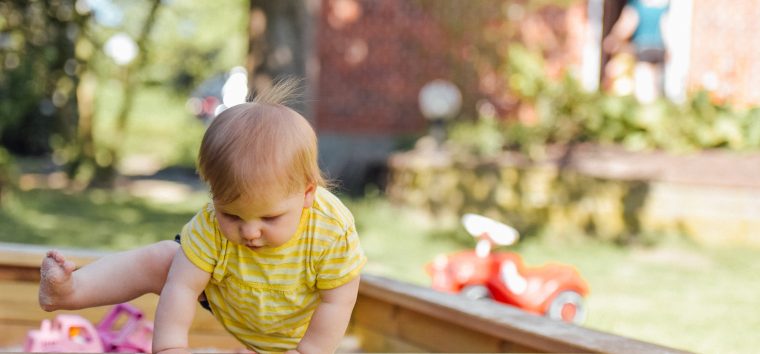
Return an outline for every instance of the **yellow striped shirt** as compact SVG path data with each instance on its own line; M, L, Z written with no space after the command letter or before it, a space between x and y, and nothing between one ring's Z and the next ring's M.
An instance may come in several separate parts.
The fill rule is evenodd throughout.
M279 352L295 348L305 332L314 311L319 303L319 290L336 288L357 277L367 260L360 246L352 215L337 197L323 188L318 188L313 206L303 211L297 232L290 240L281 246L253 251L244 246L229 242L221 233L212 203L208 205L183 227L181 235L181 246L188 259L202 270L211 273L211 280L204 290L214 315L228 331L251 349L260 352Z

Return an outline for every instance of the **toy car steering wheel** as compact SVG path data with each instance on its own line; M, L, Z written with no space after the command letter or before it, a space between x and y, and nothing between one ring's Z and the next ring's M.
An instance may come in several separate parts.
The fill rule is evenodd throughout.
M510 245L516 242L519 237L519 233L513 228L505 224L484 216L469 213L462 216L462 223L469 234L476 238L481 236L483 234L487 234L489 237L495 244L503 246Z

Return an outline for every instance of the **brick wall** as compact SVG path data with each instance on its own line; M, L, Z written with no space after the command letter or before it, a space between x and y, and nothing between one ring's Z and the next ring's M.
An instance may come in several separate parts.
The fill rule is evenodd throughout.
M580 66L581 36L585 20L585 7L581 1L569 8L546 6L539 12L530 11L527 2L498 0L479 0L479 9L495 15L487 23L483 13L462 10L465 3L454 0L427 3L435 8L422 6L422 1L404 0L323 0L316 39L319 62L319 71L315 106L316 126L320 133L393 135L425 132L426 123L418 108L417 96L421 86L434 79L443 78L456 82L465 94L464 110L474 115L474 101L487 96L505 116L514 108L502 84L494 84L492 77L501 75L500 67L488 67L475 58L478 45L492 46L492 51L504 55L509 41L520 41L530 48L545 53L548 74L558 77L567 70ZM448 33L438 18L427 11L433 11L457 22L463 28L457 33ZM477 42L484 32L497 37L492 43ZM514 31L500 29L512 26Z
M474 8L465 0L317 0L321 2L315 41L316 55L319 63L311 115L320 139L320 159L322 168L347 191L360 193L366 184L381 180L387 157L400 147L398 137L423 135L427 130L427 123L418 109L418 94L423 85L434 79L441 78L455 82L463 92L462 116L474 116L477 100L487 97L501 115L508 116L517 108L516 101L504 88L503 62L486 62L478 46L485 46L503 56L510 41L521 41L546 54L547 70L551 75L559 76L570 62L578 62L580 49L578 32L572 24L584 23L584 6L576 7L567 17L564 8L554 7L537 14L530 12L527 0L479 0ZM574 43L575 49L570 51L564 43Z
M435 23L412 1L400 0L375 1L334 0L323 2L317 44L320 67L316 107L316 128L321 133L374 134L422 133L427 125L418 108L417 97L419 89L427 82L436 78L447 78L448 63L443 55L447 45L445 37Z
M757 85L760 81L760 37L756 34L760 33L760 1L754 0L693 0L691 64L688 81L691 89L704 88L714 92L716 98L729 101L740 105L749 104L760 105L760 90Z
M426 13L416 0L322 0L316 45L319 59L319 72L315 106L316 127L321 133L340 134L379 135L424 134L426 123L418 110L417 95L422 85L435 78L453 78L452 67L456 66L447 53L457 46L430 14ZM729 3L719 0L693 0L691 63L688 78L689 89L707 88L718 99L741 105L760 104L760 90L756 86L760 79L760 65L756 64L760 54L760 37L753 35L760 32L760 0L733 0ZM557 61L551 60L552 51L547 51L549 71L557 71L559 67L577 66L579 49L563 47L560 53L574 54ZM551 27L563 22L561 13L546 12L541 33L562 31ZM531 40L530 29L534 27L529 18L521 28L523 40ZM567 17L583 19L585 6L581 0L578 6L572 8L571 12L581 12L578 16ZM553 38L570 42L576 37ZM567 27L580 27L577 22L567 23Z

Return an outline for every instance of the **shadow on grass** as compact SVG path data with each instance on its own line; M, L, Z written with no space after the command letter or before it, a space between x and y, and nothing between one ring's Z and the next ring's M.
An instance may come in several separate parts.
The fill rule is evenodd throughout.
M67 194L58 190L37 189L25 192L17 192L5 201L0 212L0 242L9 242L100 249L126 249L166 239L171 239L194 214L198 207L203 205L200 200L174 204L157 204L122 193L97 190L75 194Z

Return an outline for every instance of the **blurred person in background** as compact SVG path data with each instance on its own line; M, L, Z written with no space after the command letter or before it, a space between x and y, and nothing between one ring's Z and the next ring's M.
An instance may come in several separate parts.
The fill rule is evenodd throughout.
M635 59L633 74L633 90L636 97L641 103L650 103L662 95L664 85L663 80L664 66L667 54L665 31L669 7L669 0L628 0L619 18L603 42L603 49L612 55L611 64L617 63L616 56L632 52Z

